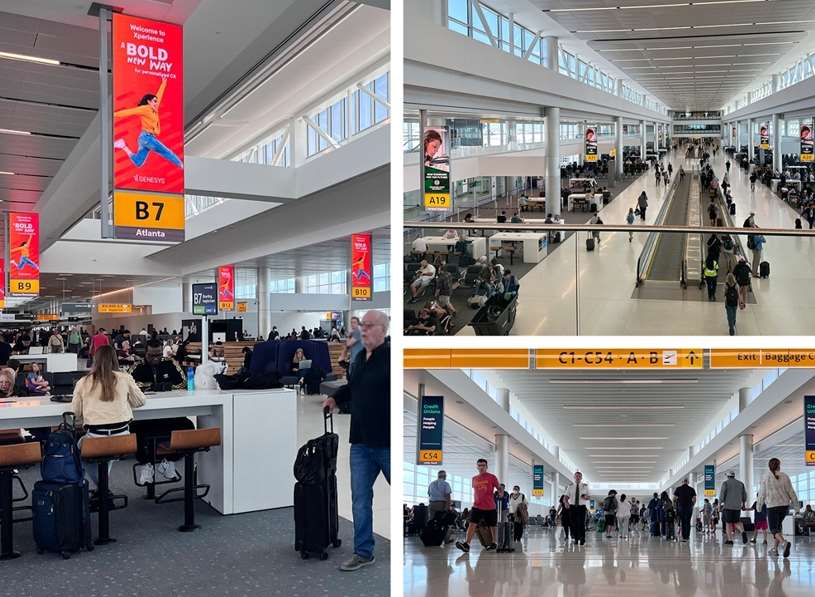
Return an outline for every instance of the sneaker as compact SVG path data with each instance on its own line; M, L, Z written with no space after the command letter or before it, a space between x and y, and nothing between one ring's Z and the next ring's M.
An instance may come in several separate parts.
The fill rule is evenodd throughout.
M156 472L165 480L178 480L178 475L175 466L173 462L165 459L163 459L161 463L160 462L156 468Z
M126 147L126 143L124 139L119 139L115 140L113 145L115 149L123 149Z
M723 543L726 545L734 545L734 542L729 540L728 540Z
M354 553L353 556L339 567L339 571L355 571L375 563L375 557L373 556L369 559L364 558Z
M151 463L147 463L141 467L138 476L138 480L139 484L144 485L149 484L154 482L154 468Z
M785 544L784 548L783 557L785 558L789 558L791 547L791 542L787 541Z
M767 551L767 555L776 557L779 555L778 551L776 547L772 547L774 548L771 548Z
M743 544L747 544L748 540L748 538L747 533L743 531L742 534L742 540Z
M751 540L750 541L751 544L756 544L756 539L753 539Z
M470 551L470 545L466 542L458 541L457 540L455 544L457 548L466 553Z
M489 551L493 551L497 549L497 544L495 543L491 543L485 547L485 550Z

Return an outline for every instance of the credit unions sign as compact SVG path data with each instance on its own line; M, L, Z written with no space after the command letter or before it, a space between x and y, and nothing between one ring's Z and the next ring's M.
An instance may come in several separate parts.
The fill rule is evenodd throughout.
M8 289L10 295L25 296L33 296L38 295L40 286L39 279L40 267L39 244L39 214L32 212L8 212L8 243L9 282Z
M421 396L419 404L419 416L417 450L417 463L427 465L441 465L443 460L443 434L444 396Z
M218 297L218 309L222 311L232 311L235 307L235 291L234 268L233 264L224 266L219 266L217 271Z
M815 396L805 396L804 401L805 442L805 461L807 466L815 466Z
M422 184L424 208L428 211L452 211L449 145L449 132L447 127L425 127L424 132L424 137L422 141L423 170L423 179Z
M351 240L352 262L351 272L352 280L352 289L351 296L352 300L357 300L370 301L372 298L372 238L371 234L352 234Z
M704 497L715 497L716 493L715 488L715 465L711 464L704 466Z
M183 28L178 25L116 13L113 17L112 58L113 86L113 170L114 191L113 212L114 236L121 239L180 242L184 240L185 214L184 203Z
M540 464L535 464L533 467L533 480L532 495L536 497L544 497L544 465Z

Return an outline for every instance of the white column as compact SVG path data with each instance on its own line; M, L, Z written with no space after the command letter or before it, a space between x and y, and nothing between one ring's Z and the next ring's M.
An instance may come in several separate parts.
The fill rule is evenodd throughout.
M266 267L259 267L257 270L257 283L256 288L258 315L258 340L265 339L270 331L271 327L270 322L270 298L269 294L270 284L270 270Z
M578 165L582 167L584 163L584 154L585 146L584 142L585 136L586 124L583 122L578 122L578 136L580 147L578 154Z
M773 158L773 168L776 170L781 170L782 164L781 140L782 138L779 114L775 113L772 117L773 129L773 140L772 144Z
M780 78L778 74L773 74L772 77L772 92L774 93L778 91L779 90Z
M748 159L752 160L753 154L753 147L754 143L753 138L753 119L751 118L747 120L747 124L746 143L747 147Z
M507 434L495 434L495 474L498 478L500 483L509 484L508 476L509 468L509 439Z
M739 436L739 479L744 483L748 496L748 504L752 503L754 496L752 491L753 481L753 434L744 434Z
M548 62L547 61L546 67L554 71L558 71L558 38L554 36L546 36L542 38Z
M740 414L747 406L749 399L750 392L750 388L745 387L739 389L738 406L738 410Z
M615 144L616 151L615 166L615 170L618 177L621 177L623 173L623 123L621 115L615 118L616 133Z
M647 138L646 129L647 131L646 125L646 121L642 120L640 123L641 129L641 149L640 156L643 161L646 156L646 148Z
M546 107L544 111L546 139L545 149L546 177L545 187L546 209L547 213L558 216L561 212L561 188L559 159L560 143L559 135L560 123L560 112L558 107Z
M505 388L498 388L499 404L505 412L510 413L510 393L509 389Z

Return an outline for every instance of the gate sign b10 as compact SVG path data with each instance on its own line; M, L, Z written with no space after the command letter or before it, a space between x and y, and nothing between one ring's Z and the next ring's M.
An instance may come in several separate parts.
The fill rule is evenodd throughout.
M533 467L533 482L532 495L536 497L543 497L544 493L544 466L541 464L534 464Z
M211 283L201 283L192 285L193 304L193 314L198 315L218 315L218 307L217 284L213 282Z
M443 460L443 440L444 396L421 396L419 408L418 439L417 445L418 451L417 464L426 464L441 465Z

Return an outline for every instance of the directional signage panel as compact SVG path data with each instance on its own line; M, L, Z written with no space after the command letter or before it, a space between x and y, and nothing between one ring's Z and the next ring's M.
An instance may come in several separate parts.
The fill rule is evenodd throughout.
M815 466L815 396L804 396L804 411L805 433L805 462L807 466Z
M444 396L422 396L420 400L419 409L418 439L417 446L417 464L440 465L443 461L443 434Z
M704 466L704 497L715 497L716 493L715 488L715 465L711 464Z
M541 349L536 351L536 367L544 369L703 369L703 349Z
M710 368L714 369L723 368L815 368L815 349L711 349Z
M214 281L209 283L200 283L192 285L193 304L193 314L198 315L218 315L218 294L217 285Z
M536 497L544 497L544 465L540 464L535 464L533 467L533 482L532 495Z

